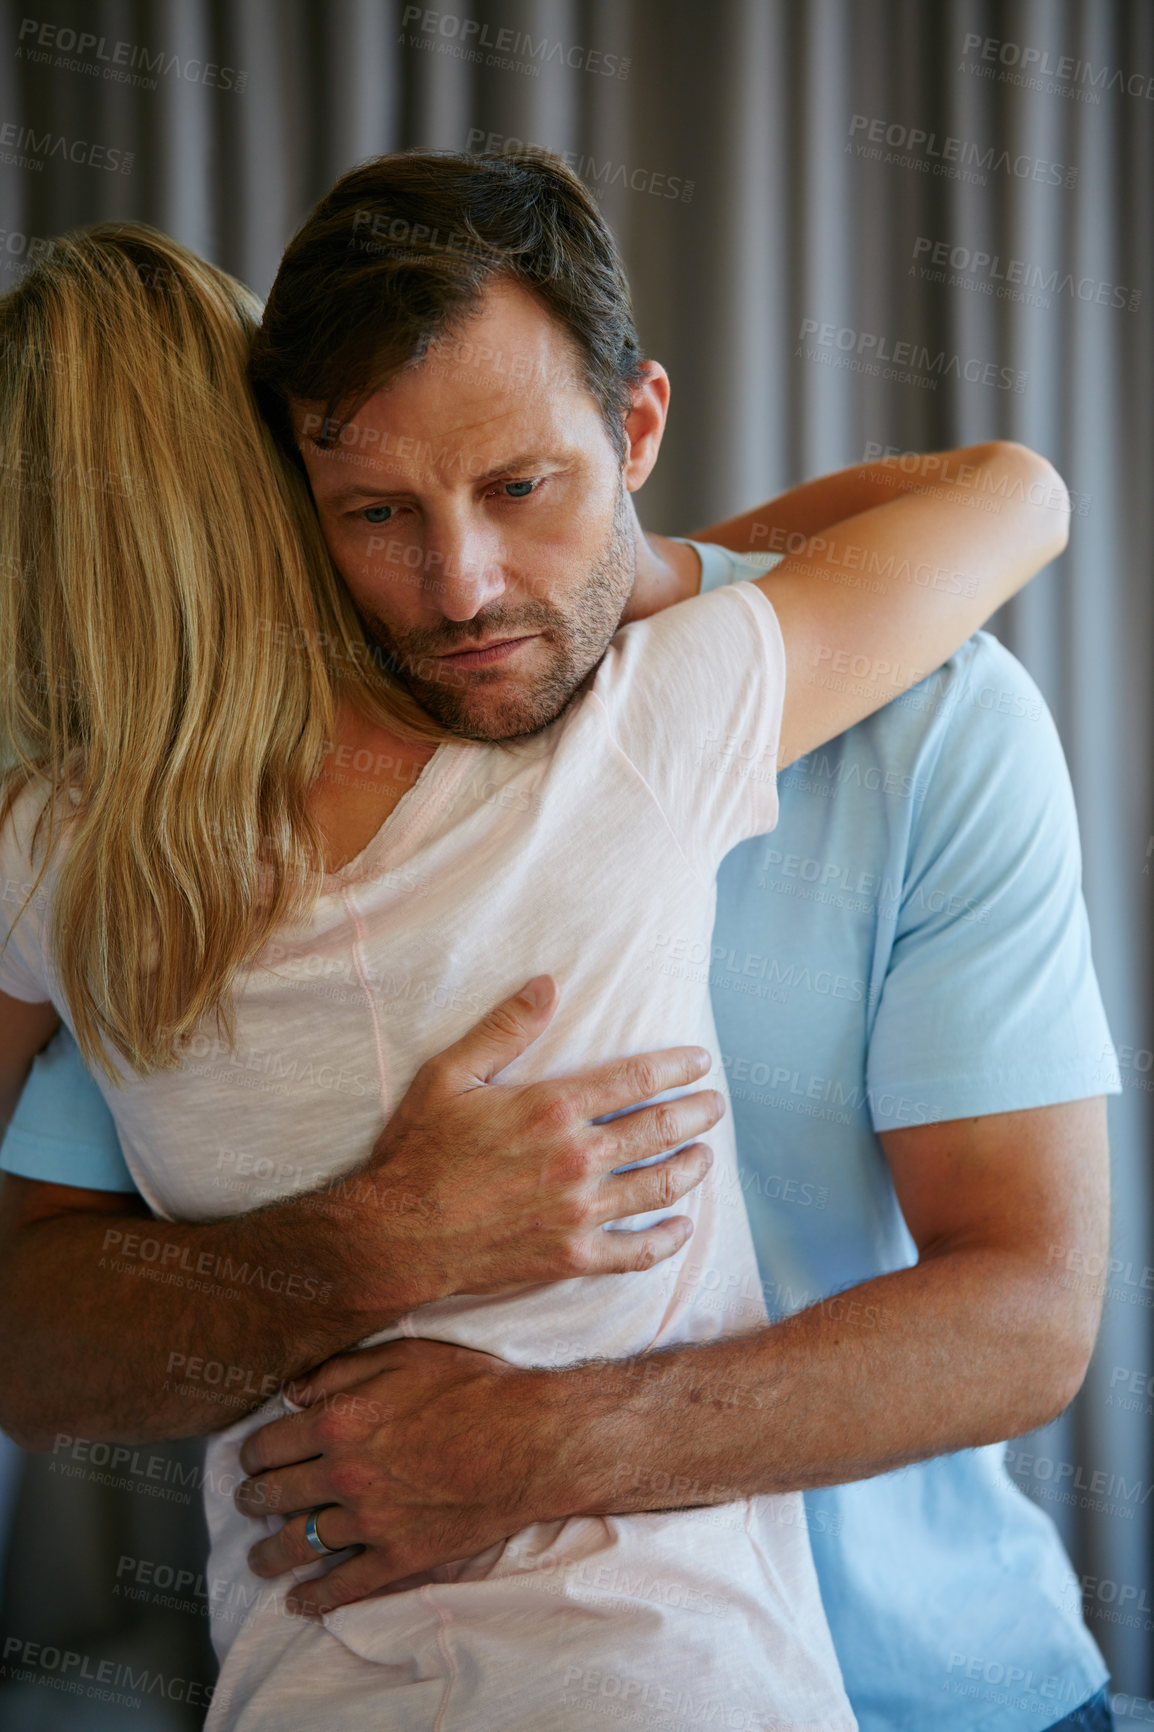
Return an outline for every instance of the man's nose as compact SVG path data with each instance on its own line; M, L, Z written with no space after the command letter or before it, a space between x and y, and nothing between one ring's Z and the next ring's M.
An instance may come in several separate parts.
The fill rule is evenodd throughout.
M440 530L427 538L424 553L426 600L430 606L447 619L460 622L471 619L484 608L500 598L507 587L499 548L490 535L462 528Z

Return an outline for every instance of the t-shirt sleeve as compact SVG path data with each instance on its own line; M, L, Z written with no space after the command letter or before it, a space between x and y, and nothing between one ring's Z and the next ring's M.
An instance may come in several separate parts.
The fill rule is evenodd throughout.
M0 828L0 991L25 1002L42 1003L51 999L44 954L45 894L42 885L26 904L38 872L32 863L32 840L35 823L44 801L32 785L21 792Z
M924 1123L1021 1110L1120 1091L1120 1081L1092 962L1073 794L1056 728L1036 687L1019 663L992 639L983 639L950 719L914 826L891 957L869 1045L868 1078L874 1128L880 1132L912 1121L886 1115L885 1102L921 1102Z
M681 850L701 877L712 879L723 856L742 839L771 830L777 819L776 768L785 684L785 649L774 609L755 584L740 582L676 605L618 632L596 676L592 693L605 712L611 736L659 804Z
M113 1118L100 1090L87 1069L69 1031L62 1026L34 1063L0 1149L0 1169L34 1180L89 1189L130 1192L137 1189L123 1157Z
M734 582L749 581L775 568L787 557L783 553L739 555L717 544L688 541L697 551L701 560L700 594L704 594Z

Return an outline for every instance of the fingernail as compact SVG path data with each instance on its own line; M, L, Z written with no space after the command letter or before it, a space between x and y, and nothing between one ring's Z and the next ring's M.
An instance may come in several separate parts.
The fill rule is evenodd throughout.
M533 1010L541 1010L547 1003L551 995L551 977L543 975L530 980L523 988L521 995L528 1003Z

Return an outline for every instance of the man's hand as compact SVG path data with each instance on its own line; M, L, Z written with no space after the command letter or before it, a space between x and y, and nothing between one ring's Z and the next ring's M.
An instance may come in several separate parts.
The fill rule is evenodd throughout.
M711 1150L697 1142L656 1165L621 1174L615 1169L656 1156L711 1129L725 1112L724 1096L712 1089L625 1113L639 1102L706 1076L712 1061L705 1049L686 1046L615 1061L566 1079L523 1085L495 1084L494 1079L543 1032L559 1003L556 984L542 975L491 1012L459 1041L423 1065L359 1175L370 1211L377 1205L378 1240L370 1225L346 1271L350 1301L361 1290L367 1333L420 1304L456 1293L486 1293L528 1283L650 1268L679 1250L693 1231L689 1217L677 1216L637 1231L604 1231L607 1222L669 1207L699 1183L713 1163ZM595 1122L610 1112L624 1114L608 1123ZM362 1210L361 1189L355 1184L358 1217Z
M1108 1155L1104 1102L1090 1100L886 1132L882 1139L920 1262L863 1283L745 1336L660 1350L631 1360L524 1371L458 1347L412 1339L329 1361L295 1394L307 1411L272 1423L247 1438L240 1458L251 1479L238 1488L238 1505L251 1516L324 1508L317 1525L325 1545L362 1544L365 1552L293 1591L302 1608L322 1611L402 1584L409 1575L480 1551L535 1521L699 1505L844 1483L932 1456L1012 1437L1049 1422L1076 1394L1094 1345L1108 1253ZM313 1559L304 1539L305 1515L293 1515L283 1532L254 1547L257 1573L270 1576Z
M250 1476L236 1491L237 1508L255 1518L279 1513L289 1518L279 1532L254 1544L249 1565L264 1578L316 1560L305 1538L306 1513L323 1505L317 1534L333 1550L355 1545L365 1549L318 1578L299 1584L288 1600L290 1610L316 1614L376 1594L446 1560L474 1556L540 1517L540 1494L534 1491L535 1463L544 1452L542 1416L556 1417L559 1408L546 1400L558 1381L548 1375L521 1371L484 1353L442 1343L411 1338L332 1359L301 1385L288 1389L289 1399L307 1404L301 1413L274 1421L246 1439L240 1460Z
M542 976L490 1012L456 1044L424 1064L362 1167L317 1189L226 1220L190 1223L151 1220L141 1197L46 1183L5 1174L0 1195L0 1425L27 1449L50 1449L60 1433L92 1440L136 1443L214 1431L240 1418L281 1385L429 1300L596 1273L647 1269L680 1249L693 1227L680 1215L636 1231L606 1229L612 1220L671 1207L706 1175L713 1156L700 1142L634 1172L613 1172L701 1136L722 1117L724 1098L710 1089L630 1112L638 1103L706 1076L712 1062L703 1048L685 1047L623 1059L572 1077L519 1086L493 1082L545 1029L557 1005L556 984ZM281 1271L280 1290L232 1286L227 1271L247 1264ZM151 1281L156 1266L180 1277L171 1284Z

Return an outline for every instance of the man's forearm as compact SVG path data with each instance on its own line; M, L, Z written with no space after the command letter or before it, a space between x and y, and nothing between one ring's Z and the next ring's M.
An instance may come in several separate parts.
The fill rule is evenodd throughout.
M1069 1367L1083 1363L1083 1344L1062 1340L1036 1264L1012 1267L1003 1250L956 1250L862 1284L756 1333L704 1345L661 1351L618 1366L600 1364L526 1376L542 1380L534 1401L548 1388L556 1453L548 1472L549 1493L533 1499L538 1519L570 1513L617 1513L730 1501L736 1498L809 1489L866 1478L932 1456L1012 1437L1048 1421L1073 1398L1079 1379Z
M647 1269L679 1251L691 1228L687 1217L674 1214L627 1235L605 1229L611 1221L672 1206L703 1179L712 1158L697 1139L717 1123L725 1103L709 1088L651 1107L640 1103L703 1079L712 1060L697 1047L638 1054L571 1077L539 1083L488 1086L548 1025L558 1002L555 982L542 976L494 1007L454 1044L422 1065L361 1167L319 1189L241 1216L200 1224L157 1221L113 1194L5 1176L0 1195L0 1425L27 1448L50 1447L58 1431L114 1442L141 1442L216 1430L248 1412L279 1386L418 1307L458 1292L487 1293L545 1281ZM677 1150L654 1166L646 1158Z
M27 1448L48 1448L59 1431L115 1442L143 1442L203 1433L226 1426L265 1399L282 1383L390 1320L361 1311L352 1238L353 1210L330 1193L269 1207L253 1214L208 1224L170 1223L140 1215L62 1214L27 1225L6 1251L0 1282L0 1306L6 1323L0 1351L1 1424ZM394 1317L410 1308L399 1272Z

